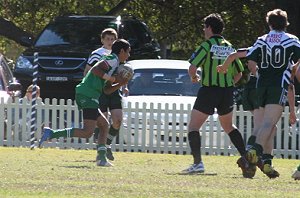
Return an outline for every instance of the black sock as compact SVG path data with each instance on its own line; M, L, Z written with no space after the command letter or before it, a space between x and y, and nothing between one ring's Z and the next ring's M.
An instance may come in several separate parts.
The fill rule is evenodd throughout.
M118 135L119 131L119 129L114 129L111 125L109 131L106 144L109 145L111 144L115 136L116 137Z
M254 143L253 148L257 151L257 155L260 156L262 156L263 150L263 148L260 144Z
M247 145L252 145L253 146L256 140L256 136L252 135L251 135L248 140Z
M188 137L189 143L192 153L194 160L194 164L198 164L202 161L201 152L201 137L199 132L197 131L192 131L188 133Z
M272 165L272 161L273 157L271 154L263 154L262 157L263 163L266 164Z
M230 138L231 141L237 149L241 156L245 154L246 152L244 141L242 137L240 131L239 133L238 129L235 129L228 134Z

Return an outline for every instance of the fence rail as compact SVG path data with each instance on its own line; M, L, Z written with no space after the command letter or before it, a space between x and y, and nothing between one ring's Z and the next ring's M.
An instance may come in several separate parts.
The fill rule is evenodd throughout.
M187 138L187 123L190 118L191 104L186 109L182 105L168 104L165 106L159 105L156 109L152 104L148 110L145 103L136 103L133 105L129 103L124 109L124 120L118 138L112 143L112 150L123 151L161 153L183 154L190 153ZM14 102L10 98L6 103L2 97L0 103L0 146L6 146L13 147L15 146L30 147L30 125L31 103L26 101L20 102ZM40 139L43 126L48 126L54 129L69 127L82 127L82 117L76 106L72 100L52 100L46 99L43 104L42 100L37 100L36 113L37 117L36 122L36 131L35 136L37 140ZM286 107L277 125L277 133L275 138L274 155L281 158L299 158L300 151L299 144L300 140L299 127L299 121L293 126L289 126L289 109ZM237 154L237 150L231 143L228 136L224 132L216 116L210 116L206 123L201 127L200 132L202 136L202 152L211 155L232 155ZM94 136L88 139L70 138L61 138L46 142L42 145L46 147L72 148L79 149L96 149L96 139ZM250 112L243 111L242 105L237 109L235 105L234 112L234 122L241 132L245 140L250 136L252 128L252 116Z

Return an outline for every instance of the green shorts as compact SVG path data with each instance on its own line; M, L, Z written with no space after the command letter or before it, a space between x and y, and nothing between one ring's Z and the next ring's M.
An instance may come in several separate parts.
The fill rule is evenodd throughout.
M259 107L257 103L257 97L256 88L245 88L242 95L242 101L243 109L246 111L253 111L254 109L258 109Z
M287 95L288 91L285 89L281 87L259 87L261 88L257 88L257 102L259 107L264 107L268 104L278 104L284 107L287 101Z
M79 110L84 109L98 109L99 104L99 100L98 98L96 99L85 96L80 94L76 94L75 97L76 103L79 109Z

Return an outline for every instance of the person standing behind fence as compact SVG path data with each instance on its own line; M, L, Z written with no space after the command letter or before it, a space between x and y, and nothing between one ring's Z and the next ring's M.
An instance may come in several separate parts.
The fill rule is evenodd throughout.
M19 112L19 134L18 134L20 142L21 141L23 141L22 137L22 133L25 134L22 131L22 127L25 123L26 127L26 133L24 137L23 135L23 138L29 139L30 137L30 128L31 122L30 124L31 117L31 113L30 109L26 108L26 112L22 112L22 110L20 107ZM26 90L24 97L19 99L19 104L22 105L25 101L26 103L31 105L32 95L33 85L29 85ZM40 88L37 84L36 87L36 97L37 99L41 99L40 96ZM12 124L16 124L15 121L15 111L13 108L12 115ZM42 124L44 123L45 113L44 109L40 112L42 113L41 116Z
M111 144L113 140L119 133L120 127L123 119L122 104L122 91L119 89L109 95L104 93L100 96L99 101L99 107L101 111L106 117L107 119L109 118L108 111L110 111L112 123L111 123L106 143L107 151L107 158L110 160L115 160L111 150ZM107 28L102 31L101 36L101 41L103 46L92 52L88 60L87 64L85 68L84 75L90 70L92 66L96 64L101 58L102 56L107 55L111 53L112 44L118 37L116 30L112 28ZM123 86L123 90L127 95L128 91L127 86ZM95 135L99 134L99 128L96 128ZM99 156L98 154L96 160L98 160Z
M240 132L232 123L233 99L233 95L234 85L241 77L244 69L242 63L238 60L233 63L234 67L231 67L226 75L217 73L216 68L229 54L235 51L231 44L221 36L224 26L223 20L219 14L213 13L204 18L204 34L206 39L192 55L189 61L191 64L188 71L192 82L197 84L200 79L199 75L197 75L197 69L201 67L202 73L202 86L199 90L191 114L191 118L188 127L188 139L194 161L192 165L182 172L189 173L204 172L204 167L201 155L201 138L199 130L208 117L210 115L214 114L216 108L222 128L229 136L231 141L237 149L240 155L244 155L246 151L244 142Z
M102 92L109 94L115 91L127 83L127 80L120 75L114 75L120 63L126 61L130 55L130 50L131 50L129 42L123 39L117 39L112 46L112 54L105 56L93 66L82 80L76 87L76 92L75 99L79 109L83 111L84 128L81 129L77 128L71 128L54 130L49 128L44 128L44 132L39 144L40 147L43 142L49 139L63 137L69 137L90 138L94 132L96 125L100 128L101 133L98 137L98 150L99 160L95 163L99 166L113 166L107 159L106 154L107 149L105 145L107 138L109 122L98 108L99 104L99 98ZM111 85L116 82L117 84Z

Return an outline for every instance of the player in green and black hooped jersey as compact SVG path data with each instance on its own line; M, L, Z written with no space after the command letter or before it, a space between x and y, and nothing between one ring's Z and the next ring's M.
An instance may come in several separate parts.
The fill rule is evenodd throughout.
M188 128L188 139L194 160L193 165L183 171L188 173L199 172L204 172L204 167L201 156L201 138L199 132L199 130L208 117L210 115L214 114L216 107L222 127L229 136L231 140L241 155L245 154L245 147L243 139L239 131L232 123L233 99L233 94L234 84L242 77L243 66L239 60L234 62L234 67L231 67L225 75L217 72L216 67L223 62L228 55L234 51L234 49L230 43L221 36L224 26L223 20L219 14L211 14L204 19L204 32L206 40L200 46L192 55L189 61L191 64L189 68L189 74L193 83L197 83L201 79L197 74L197 69L201 68L202 86L198 91L197 98L194 104Z
M44 128L43 132L44 132L39 144L40 146L45 141L49 139L63 137L71 137L88 138L92 136L92 135L97 124L100 129L102 134L98 136L98 147L99 161L97 161L97 166L112 166L112 164L107 161L106 156L106 146L105 146L107 137L109 124L106 118L98 108L99 104L99 98L102 92L109 94L118 89L127 83L125 79L118 75L113 75L120 63L126 61L130 55L130 45L125 39L118 39L113 44L111 54L104 57L95 65L91 68L81 82L81 83L76 86L76 94L75 96L76 102L79 108L83 112L84 128L71 128L54 130L49 128ZM113 82L118 82L117 86L111 86Z

